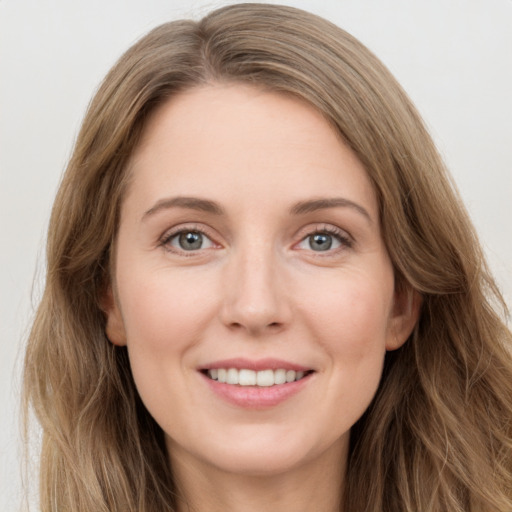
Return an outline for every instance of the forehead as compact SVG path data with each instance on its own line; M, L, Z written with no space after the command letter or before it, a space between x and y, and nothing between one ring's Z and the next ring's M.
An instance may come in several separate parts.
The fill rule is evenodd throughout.
M147 124L142 139L131 160L132 183L129 192L154 198L163 193L189 194L192 186L195 194L208 196L215 194L230 198L234 193L247 195L247 201L256 198L264 202L266 196L274 201L278 190L282 200L301 201L304 195L319 196L345 193L365 202L370 209L376 209L374 191L362 164L331 125L314 107L292 96L263 90L247 85L211 85L190 89L170 99L157 110Z

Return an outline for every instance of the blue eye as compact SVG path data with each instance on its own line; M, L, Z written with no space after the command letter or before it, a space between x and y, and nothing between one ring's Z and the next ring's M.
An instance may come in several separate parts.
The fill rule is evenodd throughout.
M331 235L326 233L317 233L307 237L307 242L310 248L315 251L327 251L333 248L337 248L341 245L339 241Z
M305 250L310 250L316 252L325 252L338 249L344 246L349 247L351 246L351 242L348 238L337 232L331 233L328 231L317 231L307 236L299 243L298 248Z
M195 251L212 247L213 243L208 237L199 231L188 230L175 233L164 242L172 247L185 251Z

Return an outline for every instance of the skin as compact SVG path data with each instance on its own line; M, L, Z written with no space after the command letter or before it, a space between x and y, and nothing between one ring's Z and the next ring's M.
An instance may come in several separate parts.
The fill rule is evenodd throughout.
M181 492L181 510L213 511L308 510L339 511L350 429L368 406L378 387L386 350L394 350L405 342L417 320L418 305L409 292L395 292L393 269L381 236L376 195L362 164L317 111L300 100L248 86L214 84L183 92L160 107L149 123L131 162L132 179L121 212L113 284L104 300L107 317L107 336L116 345L127 345L136 386L148 410L165 432L173 472ZM235 357L253 360L272 356L315 370L299 392L276 406L259 409L234 406L212 392L200 370L210 362ZM191 251L180 246L180 233L204 232L202 246ZM212 201L221 212L199 210L197 202L175 200L178 196ZM338 203L302 209L297 204L335 198ZM311 236L322 234L330 250L319 250Z

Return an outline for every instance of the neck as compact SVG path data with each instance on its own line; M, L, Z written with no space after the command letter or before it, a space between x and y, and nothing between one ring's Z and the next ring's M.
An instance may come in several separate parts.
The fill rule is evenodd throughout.
M231 473L198 461L189 459L183 454L172 454L173 475L179 492L178 512L259 512L263 510L304 512L314 510L325 512L342 512L341 506L346 457L346 448L340 454L340 450L332 449L332 453L306 463L300 467L278 473L260 475Z

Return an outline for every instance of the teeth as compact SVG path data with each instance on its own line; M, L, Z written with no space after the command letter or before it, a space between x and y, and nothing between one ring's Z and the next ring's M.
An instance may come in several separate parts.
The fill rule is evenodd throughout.
M305 372L299 371L281 369L273 370L269 369L260 371L255 371L248 369L237 369L233 368L225 369L220 368L208 370L207 374L213 380L218 380L218 382L234 385L268 387L296 381L301 379L305 376Z
M227 370L227 374L226 383L235 385L239 383L239 373L236 369L232 368Z
M257 379L255 371L246 369L243 369L239 371L239 384L242 386L251 386L256 385L256 379ZM234 369L232 370L236 371L238 370Z
M292 382L295 380L296 376L296 372L292 370L288 370L286 373L286 381L287 383Z
M258 371L256 374L256 382L258 386L265 387L273 386L275 384L274 371L272 370L266 370L262 371Z
M283 384L286 382L286 370L282 369L281 369L274 371L274 382L276 385Z

